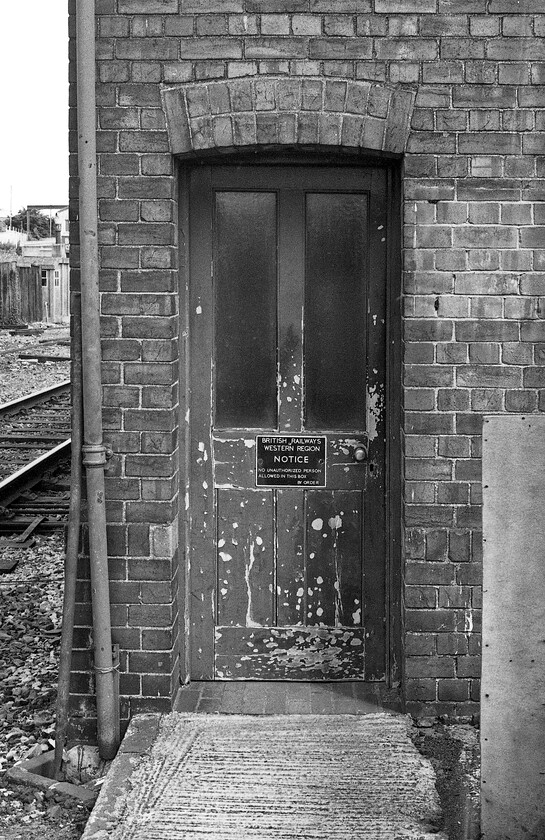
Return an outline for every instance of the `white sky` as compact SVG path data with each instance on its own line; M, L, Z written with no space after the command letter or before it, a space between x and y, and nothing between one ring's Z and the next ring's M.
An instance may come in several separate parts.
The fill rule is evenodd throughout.
M0 218L10 213L10 193L13 213L30 204L65 204L68 198L68 85L67 0L0 0Z

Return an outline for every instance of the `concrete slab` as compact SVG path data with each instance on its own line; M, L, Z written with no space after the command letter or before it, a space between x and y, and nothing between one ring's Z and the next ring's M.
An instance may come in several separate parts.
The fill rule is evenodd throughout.
M49 751L32 759L24 759L17 762L6 772L7 777L16 783L28 785L44 792L59 793L73 798L81 802L90 803L97 799L99 787L96 781L80 785L57 781L54 777L54 751Z
M482 794L482 830L484 840L543 840L545 833L545 520L543 513L545 489L545 416L512 415L485 417L483 430L483 640L481 698Z
M128 752L122 744L81 840L235 840L432 840L447 840L444 834L436 833L441 814L432 765L417 752L409 736L410 718L381 712L367 715L310 715L270 716L210 715L173 713L164 717L136 716L126 736Z

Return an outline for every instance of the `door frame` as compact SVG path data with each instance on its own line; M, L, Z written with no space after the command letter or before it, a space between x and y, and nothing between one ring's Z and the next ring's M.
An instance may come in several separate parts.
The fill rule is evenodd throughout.
M401 176L399 155L365 155L295 152L286 153L283 149L280 153L233 153L179 161L177 176L179 203L179 312L180 487L179 524L180 560L178 610L179 617L180 671L182 684L189 681L190 644L189 593L189 465L190 404L189 353L189 171L196 166L230 165L299 167L310 168L319 166L332 168L374 166L387 170L388 239L387 260L386 386L389 410L386 415L386 517L389 538L386 542L387 549L386 648L386 688L398 689L402 683L402 483L402 326L401 300L402 294L401 267Z

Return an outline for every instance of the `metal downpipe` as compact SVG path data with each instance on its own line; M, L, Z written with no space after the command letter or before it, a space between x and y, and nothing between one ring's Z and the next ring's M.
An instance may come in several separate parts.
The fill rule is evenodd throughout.
M79 176L79 209L82 335L84 443L82 448L86 477L92 600L93 628L97 713L97 737L100 754L103 759L113 759L119 745L119 695L112 648L106 527L104 470L106 462L106 449L103 443L100 320L97 197L95 68L95 0L78 0L76 7L78 168Z
M64 592L62 626L59 661L59 673L57 695L54 768L54 778L61 778L60 773L68 723L71 666L76 592L78 553L80 537L82 490L82 443L83 431L82 398L81 325L81 314L80 295L73 292L71 310L72 317L71 354L71 477L69 511L64 569Z

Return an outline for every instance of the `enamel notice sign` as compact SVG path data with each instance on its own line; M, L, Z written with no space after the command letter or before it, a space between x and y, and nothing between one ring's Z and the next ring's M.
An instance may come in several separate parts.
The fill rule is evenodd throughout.
M324 487L326 483L326 436L256 436L256 486L305 487Z

